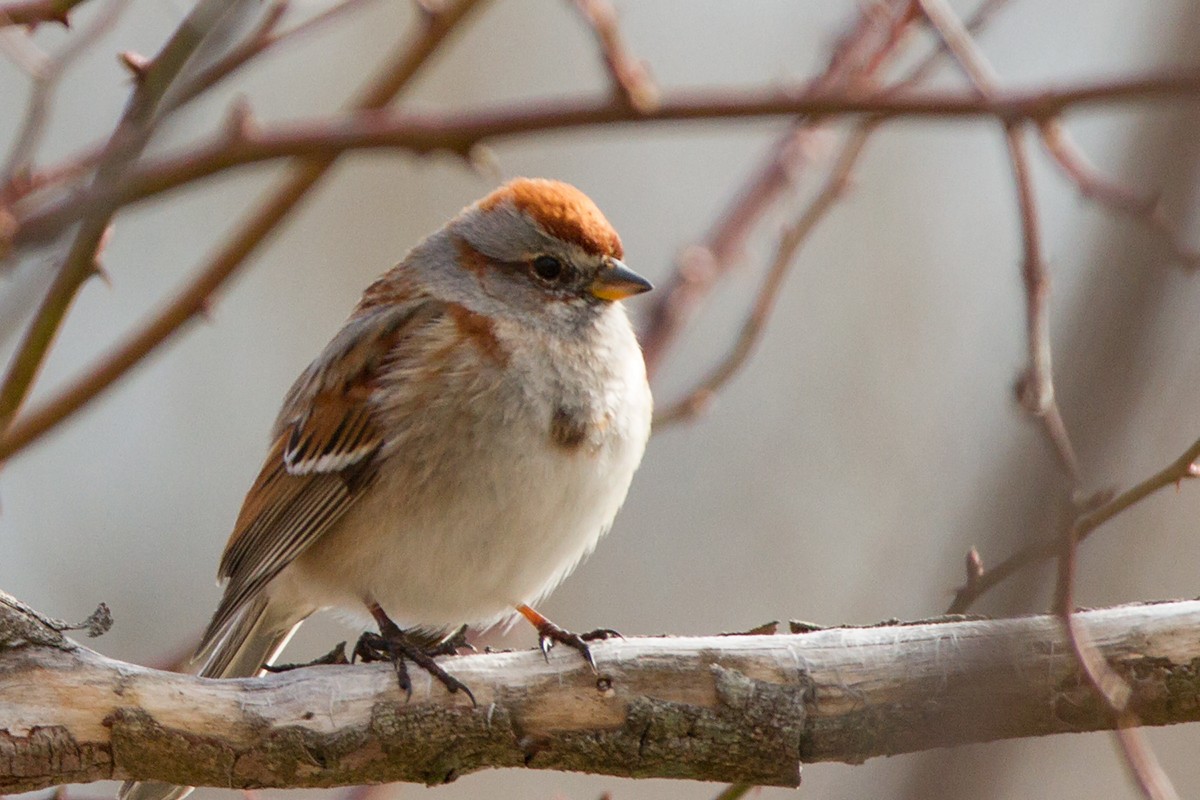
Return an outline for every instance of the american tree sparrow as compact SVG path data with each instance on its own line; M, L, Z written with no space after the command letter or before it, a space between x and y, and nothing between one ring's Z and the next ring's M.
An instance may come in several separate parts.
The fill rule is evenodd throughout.
M369 286L348 321L289 390L273 431L270 452L242 507L219 567L225 593L196 653L201 676L253 676L270 664L302 621L318 609L368 610L380 628L355 649L391 658L405 690L409 689L405 658L426 668L452 690L466 688L435 664L431 643L464 623L485 627L521 614L537 627L543 650L554 640L579 648L590 661L587 639L554 626L531 607L574 569L608 529L624 499L649 437L652 403L642 354L620 300L652 288L623 264L621 239L591 200L571 185L548 180L516 179L467 208L414 248L400 263ZM189 788L144 781L123 786L124 800L163 800L184 796Z

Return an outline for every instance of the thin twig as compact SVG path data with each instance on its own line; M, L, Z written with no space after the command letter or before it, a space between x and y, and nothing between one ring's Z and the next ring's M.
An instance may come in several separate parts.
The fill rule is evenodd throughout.
M782 274L778 280L767 280L754 308L743 326L741 334L733 349L713 371L681 399L656 416L656 429L661 430L664 424L693 416L707 406L717 389L728 382L749 356L754 343L761 335L765 318L774 299L767 300L769 293L777 291L782 279ZM827 210L843 189L854 163L869 137L882 121L878 116L862 121L850 137L839 161L827 179L826 187L810 207L819 216ZM912 87L925 77L946 49L945 44L939 40L939 47L919 62L900 82L889 87L889 92L901 87ZM706 273L713 274L712 253L702 248L692 248L681 257L682 262L702 266ZM1006 0L986 0L974 14L969 24L972 30L978 29ZM898 42L899 34L895 32L888 42ZM826 209L817 210L813 207L827 202ZM786 151L780 151L780 157L787 157ZM880 62L877 58L873 63L879 68Z
M356 113L250 132L231 139L226 133L181 153L137 168L117 184L88 191L47 206L21 201L16 206L21 224L13 244L21 246L47 241L96 206L110 203L127 204L228 169L279 158L303 156L332 156L351 149L400 149L418 153L445 151L463 156L480 142L592 126L758 118L804 114L824 116L850 115L874 117L989 116L1001 119L1038 119L1072 105L1200 95L1200 74L1094 84L1048 92L1013 93L988 100L956 93L930 91L899 96L885 91L864 95L838 95L780 90L685 92L666 97L657 110L643 116L608 97L511 106L495 110L437 113ZM771 167L772 190L762 188L768 181L755 181L752 202L739 195L736 214L726 214L708 239L710 252L734 260L749 226L779 194L774 183L785 180L790 187L797 164L786 160ZM648 337L649 353L658 358L658 341L664 333ZM786 137L789 153L798 148L794 131ZM695 285L703 280L678 276L671 281ZM673 303L682 298L669 291Z
M1120 716L1126 714L1131 688L1103 659L1074 614L1075 607L1074 592L1076 583L1078 543L1079 530L1074 522L1064 527L1061 539L1054 607L1067 631L1067 640L1087 680L1104 699L1115 715Z
M1076 186L1082 196L1116 213L1127 215L1158 235L1177 260L1190 269L1200 267L1200 251L1185 245L1175 225L1168 220L1158 197L1141 194L1102 175L1091 163L1060 120L1052 118L1039 122L1039 129L1041 141L1058 166Z
M70 305L80 287L97 271L97 259L115 207L98 209L83 221L51 285L19 343L0 385L0 431L6 430L29 392ZM148 144L153 131L152 121L161 100L192 55L225 14L237 5L224 0L204 0L187 15L155 58L147 63L135 85L134 92L109 142L108 152L98 167L93 187L102 187L115 181Z
M238 44L231 48L216 60L184 79L163 105L162 113L166 114L183 106L231 74L269 46L272 34L288 11L289 3L285 0L275 0L261 14L259 18Z
M1179 796L1141 729L1136 727L1130 727L1132 715L1126 715L1119 722L1114 734L1126 756L1126 763L1130 768L1131 776L1145 795L1153 800L1179 800ZM1131 768L1136 763L1138 768Z
M772 261L754 304L728 354L699 382L679 400L655 414L655 429L693 417L704 409L715 395L743 366L762 335L783 283L799 250L816 226L837 203L850 185L853 171L870 136L874 131L874 125L862 125L851 131L834 164L824 186L800 216L781 235Z
M894 91L909 89L923 81L939 63L941 57L949 53L949 48L944 40L937 37L934 50L912 69L910 73L889 87ZM997 12L999 12L1010 0L983 0L965 23L968 34L977 34Z
M90 401L206 308L213 293L242 266L263 240L283 221L336 160L337 153L328 153L302 162L256 210L183 289L167 305L136 329L125 341L95 363L93 367L54 394L49 400L16 419L0 436L0 463L7 459ZM378 78L372 81L355 104L360 109L380 109L391 101L406 87L456 27L482 0L461 0L440 10L422 16L421 29L404 45Z
M1079 485L1078 463L1054 391L1049 320L1049 299L1050 287L1041 241L1041 226L1031 171L1028 143L1022 125L1010 125L1006 131L1006 137L1017 190L1024 249L1022 271L1026 300L1028 365L1017 381L1016 395L1021 406L1041 423L1040 427L1073 488Z
M68 15L71 10L86 0L18 0L13 2L0 3L0 27L15 25L34 25L47 22L56 22L69 27Z
M45 52L35 44L32 38L23 31L12 28L0 27L0 52L20 70L31 78L35 78L44 68L49 59Z
M250 32L240 44L189 78L170 99L166 109L174 110L184 105L228 78L257 57L281 44L310 34L341 18L345 14L358 10L376 0L343 0L315 15L284 30L276 29L288 7L288 0L277 0L263 15L255 29Z
M1031 175L1029 151L1023 123L1010 121L1004 129L1017 185L1024 244L1023 276L1026 290L1029 363L1018 384L1018 396L1025 409L1042 421L1042 427L1073 487L1079 487L1078 465L1054 395L1048 315L1049 284L1040 241L1040 227ZM1133 728L1140 723L1128 709L1131 687L1106 661L1075 614L1074 593L1081 514L1063 530L1058 561L1055 610L1063 623L1068 644L1086 679L1119 720L1123 720L1124 735L1116 737L1127 764L1142 791L1153 800L1164 800L1178 796L1166 775L1158 766L1149 746ZM977 90L985 97L995 96L999 83L996 73L946 0L916 0L928 22L952 53Z
M277 0L262 15L255 27L249 31L241 43L213 62L181 82L163 103L160 113L164 115L180 108L225 80L251 61L282 44L308 35L343 16L376 0L344 0L293 26L282 31L276 30L288 7L287 0ZM19 187L10 196L12 200L22 199L32 192L46 190L61 190L64 185L93 170L104 152L103 145L92 145L50 167L41 169L29 177L28 184Z
M616 95L634 110L644 114L655 109L660 99L660 93L644 63L632 55L628 48L617 21L617 12L609 0L573 0L574 6L592 29L597 40Z
M1049 330L1049 284L1041 242L1041 228L1031 173L1029 151L1022 124L1009 120L1005 132L1017 190L1024 250L1022 273L1026 294L1028 364L1018 382L1017 397L1023 408L1041 422L1041 428L1073 487L1078 486L1078 464L1055 395L1052 373L1052 353ZM923 13L981 96L986 99L995 98L1000 92L998 78L993 68L975 44L971 35L945 0L916 0Z
M682 249L670 278L653 298L640 336L649 374L653 379L668 350L711 293L719 280L739 262L746 242L764 216L798 181L812 151L810 143L821 135L819 126L826 116L820 108L792 109L798 119L770 148L766 158L737 191L698 244ZM809 85L808 90L815 94L835 93L847 98L871 91L880 72L903 39L913 17L909 0L864 6L853 26L840 38L823 73ZM678 95L662 102L656 114L668 113Z
M1017 184L1025 246L1023 274L1026 289L1029 356L1029 364L1018 384L1018 396L1025 409L1042 420L1044 430L1073 486L1078 486L1078 466L1055 398L1053 389L1048 317L1048 281L1040 243L1040 229L1030 171L1028 147L1023 124L1010 122L1006 127L1006 136ZM1081 516L1063 531L1058 561L1055 609L1066 631L1068 644L1088 682L1122 723L1125 732L1117 738L1128 767L1146 796L1158 800L1178 796L1136 727L1138 718L1127 710L1132 688L1104 659L1075 613L1074 593ZM931 25L950 48L975 86L984 96L993 96L998 86L997 76L945 0L917 0Z
M1161 470L1127 490L1098 505L1095 509L1084 513L1075 523L1077 541L1082 542L1101 525L1160 490L1200 476L1200 440L1197 440L1179 457ZM965 614L979 598L1023 567L1050 559L1059 552L1059 543L1055 541L1026 548L1009 557L995 567L985 570L958 590L953 601L947 610L948 614Z
M6 162L0 170L0 193L5 192L19 171L30 171L48 119L52 99L62 76L72 63L111 29L129 4L129 0L115 0L99 13L58 53L46 59L35 75L25 115Z
M1059 553L1056 589L1056 611L1066 631L1067 644L1079 665L1083 677L1110 708L1116 720L1116 739L1132 776L1144 795L1151 800L1178 800L1178 794L1139 727L1142 721L1128 707L1134 692L1129 682L1113 669L1092 639L1082 619L1077 615L1074 596L1081 517L1065 528Z

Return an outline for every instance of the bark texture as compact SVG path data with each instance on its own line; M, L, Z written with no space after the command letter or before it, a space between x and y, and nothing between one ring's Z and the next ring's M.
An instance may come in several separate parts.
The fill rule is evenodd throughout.
M796 786L803 761L860 762L871 757L980 741L1111 728L1114 720L1083 682L1056 619L1046 616L998 620L952 620L819 630L796 634L626 639L595 644L597 675L573 652L555 652L547 663L534 651L446 658L444 666L473 689L478 707L413 669L414 695L406 703L388 666L314 667L257 679L209 680L151 670L111 660L66 639L55 624L0 594L0 794L26 791L64 783L133 778L222 787L314 787L397 781L440 783L485 767L520 767ZM1081 614L1090 634L1115 668L1136 687L1132 706L1147 725L1200 720L1200 601L1123 606Z

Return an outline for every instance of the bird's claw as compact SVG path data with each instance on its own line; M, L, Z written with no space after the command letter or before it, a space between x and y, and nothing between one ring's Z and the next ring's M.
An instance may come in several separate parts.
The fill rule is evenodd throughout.
M465 631L465 627L444 642L431 648L422 643L415 642L403 630L395 627L382 633L364 632L354 647L352 660L367 663L385 661L390 662L395 670L400 689L404 692L407 700L411 699L412 684L407 665L407 661L412 661L427 672L451 693L462 691L470 700L473 706L478 705L474 695L465 684L445 671L434 659L434 655L455 654L456 648L446 649L447 644L453 644Z
M570 632L547 620L537 628L539 637L538 642L544 657L548 662L550 650L555 643L560 643L570 647L581 653L593 671L598 671L595 661L588 643L613 638L623 638L620 633L612 629L603 628L580 634Z
M263 665L263 670L270 673L281 673L312 666L345 665L352 663L346 653L346 642L342 641L327 653L309 662L274 665Z

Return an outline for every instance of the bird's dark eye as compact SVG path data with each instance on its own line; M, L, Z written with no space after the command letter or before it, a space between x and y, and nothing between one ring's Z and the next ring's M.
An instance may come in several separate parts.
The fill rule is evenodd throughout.
M562 262L553 256L543 255L538 257L534 260L532 265L535 273L540 279L549 282L555 281L562 277L564 270Z

